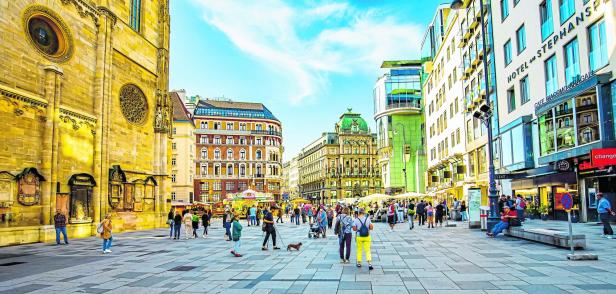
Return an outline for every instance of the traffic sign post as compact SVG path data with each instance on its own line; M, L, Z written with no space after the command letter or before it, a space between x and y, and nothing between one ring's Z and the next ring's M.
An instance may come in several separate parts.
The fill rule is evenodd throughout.
M575 255L573 237L572 227L571 214L571 210L573 206L573 199L570 193L565 193L561 199L562 206L566 210L568 218L568 229L569 233L570 251L571 253L566 257L570 260L597 260L598 256L594 254L589 254Z

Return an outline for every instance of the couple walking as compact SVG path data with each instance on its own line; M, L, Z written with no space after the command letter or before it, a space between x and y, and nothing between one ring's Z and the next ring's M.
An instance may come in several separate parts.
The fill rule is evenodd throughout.
M339 243L339 254L342 263L349 263L352 237L352 232L356 231L356 255L357 261L356 266L361 268L362 264L363 251L365 251L366 261L368 262L369 270L373 270L373 267L371 263L371 241L370 232L373 228L370 217L366 214L364 208L360 209L358 214L354 221L350 214L350 209L346 206L337 217L335 228L335 233L338 233Z

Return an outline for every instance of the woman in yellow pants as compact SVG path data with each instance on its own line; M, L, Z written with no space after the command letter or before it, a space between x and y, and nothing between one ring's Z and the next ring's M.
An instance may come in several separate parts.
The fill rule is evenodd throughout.
M373 228L370 217L365 214L365 210L361 208L358 215L354 221L353 228L356 234L357 267L361 267L363 251L365 251L366 257L366 261L368 262L369 270L373 270L373 267L371 263L371 241L370 232Z

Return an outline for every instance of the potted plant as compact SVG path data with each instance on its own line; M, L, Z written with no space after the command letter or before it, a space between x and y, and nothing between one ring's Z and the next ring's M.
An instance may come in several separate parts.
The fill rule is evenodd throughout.
M539 212L537 204L533 203L529 203L528 207L527 208L527 213L530 219L537 219L539 216Z
M548 216L549 208L547 205L541 205L539 208L539 212L541 216L541 219L544 221L548 220Z

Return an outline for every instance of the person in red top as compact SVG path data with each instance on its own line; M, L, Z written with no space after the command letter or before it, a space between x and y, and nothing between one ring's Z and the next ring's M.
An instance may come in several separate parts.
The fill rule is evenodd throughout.
M501 219L499 223L498 223L493 227L491 232L490 232L486 234L491 237L495 237L503 231L509 227L509 223L510 219L514 218L518 218L516 212L511 210L506 204L503 208L503 213L501 213Z
M396 209L393 201L392 201L389 206L388 209L387 217L390 228L390 231L393 231L395 224L395 217Z

